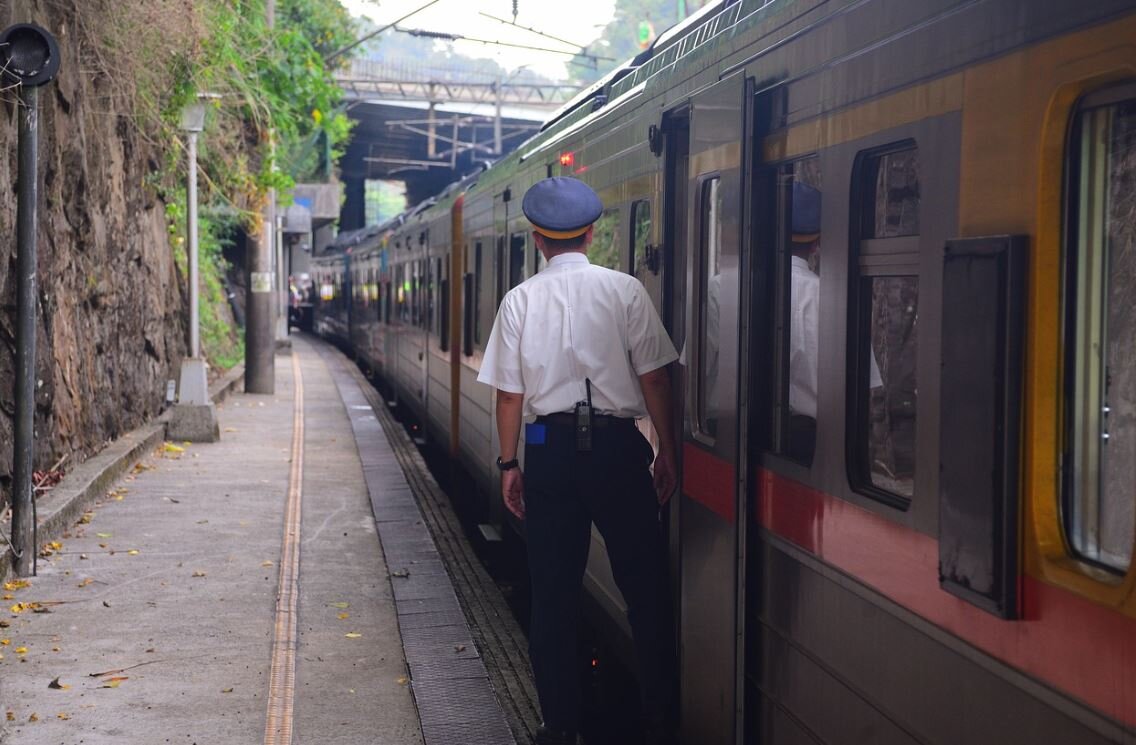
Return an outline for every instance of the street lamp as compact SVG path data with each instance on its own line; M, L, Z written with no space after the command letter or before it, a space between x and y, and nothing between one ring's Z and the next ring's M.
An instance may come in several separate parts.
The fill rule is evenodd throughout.
M0 81L19 85L18 131L17 257L16 366L13 454L12 526L11 531L15 570L18 576L26 576L34 570L35 551L34 487L33 483L36 344L38 161L38 88L50 82L59 71L60 52L55 38L49 32L34 24L16 24L0 32Z
M207 107L200 97L185 106L181 114L180 129L186 133L188 157L187 220L190 315L190 344L189 355L182 363L179 384L178 401L168 426L168 436L173 439L195 442L213 442L219 439L219 428L214 407L208 393L207 366L200 349L197 177L197 136L204 129Z

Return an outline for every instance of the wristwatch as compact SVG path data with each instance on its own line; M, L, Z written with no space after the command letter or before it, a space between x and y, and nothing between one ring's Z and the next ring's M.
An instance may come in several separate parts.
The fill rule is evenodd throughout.
M504 461L499 457L497 457L496 464L499 470L503 472L517 468L519 465L518 459L514 458L508 461Z

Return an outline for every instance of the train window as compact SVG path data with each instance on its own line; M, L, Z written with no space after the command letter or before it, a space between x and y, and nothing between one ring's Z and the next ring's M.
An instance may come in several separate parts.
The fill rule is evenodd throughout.
M777 449L782 455L809 467L812 463L816 444L818 397L819 341L819 311L823 301L820 290L822 189L819 158L812 157L781 166L778 181L778 241L779 251L777 291L778 322L776 335L777 387L778 394L774 406Z
M593 239L587 250L588 260L593 264L616 270L620 268L619 228L620 222L620 210L616 208L604 211L593 227Z
M852 340L850 348L852 390L849 397L851 411L849 444L854 450L850 463L854 487L895 507L906 509L913 497L916 472L918 309L919 154L914 142L909 141L859 155L857 162L853 198L858 201L856 268L852 297Z
M649 270L647 264L647 251L650 239L651 225L651 204L649 200L640 200L632 203L631 222L631 273L641 281L645 279Z
M520 284L525 278L525 263L526 233L515 233L511 236L510 243L509 266L509 282L508 286L510 289Z
M865 173L865 180L860 182L863 189L870 190L871 197L862 200L861 237L869 239L883 239L919 235L919 211L920 197L918 149L910 147L879 154L871 159L869 173Z
M698 433L712 441L717 432L718 351L719 309L721 280L720 275L720 257L722 230L722 210L723 196L720 176L714 176L704 180L701 185L699 226L700 232L698 273L697 278L699 295L697 365L693 378L696 388L697 417Z
M1068 196L1066 316L1066 456L1064 494L1065 527L1072 547L1083 559L1123 572L1132 564L1136 518L1136 341L1136 169L1136 85L1103 91L1083 101L1076 117L1070 147Z

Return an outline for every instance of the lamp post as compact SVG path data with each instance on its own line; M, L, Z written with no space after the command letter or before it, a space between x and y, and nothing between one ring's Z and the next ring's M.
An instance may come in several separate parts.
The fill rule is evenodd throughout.
M26 576L33 571L36 550L33 485L36 343L38 161L38 88L54 79L61 62L56 39L48 32L35 24L16 24L0 32L0 78L19 86L18 129L17 263L16 366L13 454L12 545L16 575Z
M183 108L180 129L187 134L188 165L187 210L188 263L190 308L190 339L189 356L182 361L178 395L178 401L168 426L168 436L173 439L195 442L213 442L219 439L219 430L214 407L208 395L207 366L200 349L199 298L198 220L197 199L197 136L205 128L206 104L198 99Z

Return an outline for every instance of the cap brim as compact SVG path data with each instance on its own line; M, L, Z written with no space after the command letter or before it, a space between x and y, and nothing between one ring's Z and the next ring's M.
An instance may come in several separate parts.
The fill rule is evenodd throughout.
M584 234L591 228L591 224L585 226L577 229L566 231L556 231L541 227L534 224L533 229L538 233L549 238L559 240L575 238Z
M793 234L790 240L794 243L800 243L805 244L814 242L819 239L821 233L802 234Z

